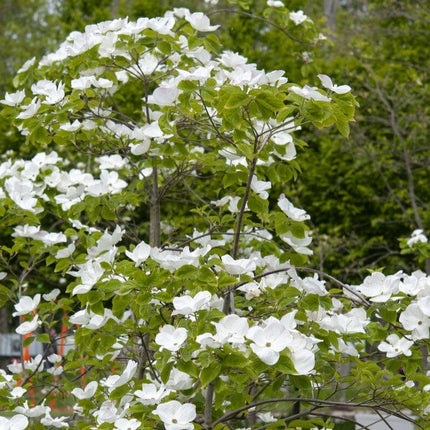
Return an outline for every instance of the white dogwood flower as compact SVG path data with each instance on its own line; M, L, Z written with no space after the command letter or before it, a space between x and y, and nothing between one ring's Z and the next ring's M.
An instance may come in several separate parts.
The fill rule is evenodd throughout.
M57 259L67 258L71 256L75 250L75 245L76 244L72 243L66 248L65 248L58 250L55 256L56 260Z
M169 87L168 85L157 87L152 94L148 98L148 103L157 105L161 107L166 106L170 106L174 105L179 96L181 92L176 86L177 85L172 83ZM146 138L148 136L145 134Z
M282 323L273 318L264 327L260 326L254 326L249 329L246 335L247 338L254 342L250 345L253 351L260 359L260 360L269 365L275 365L279 359L280 354L292 341L292 336L285 328Z
M413 247L414 244L419 243L426 243L428 242L428 238L424 235L424 233L422 229L417 229L412 232L411 237L407 240L407 244L409 247Z
M401 280L402 272L398 272L395 274L386 276L380 272L373 272L371 275L366 277L362 284L356 287L357 290L367 297L370 297L370 301L384 303L391 298L392 294L396 294L399 292Z
M102 156L96 158L96 160L99 164L100 171L101 170L105 169L108 170L118 170L126 166L127 164L127 160L120 155L118 154L114 154L110 155L106 155Z
M107 387L109 392L113 391L114 389L123 385L129 382L133 377L136 372L137 368L137 362L133 361L134 360L129 360L126 367L123 371L121 375L112 375L105 379L102 379L100 383L103 386Z
M78 120L76 120L72 122L74 123L65 123L60 126L59 129L62 130L70 132L74 132L80 129L82 125L80 121Z
M162 385L158 387L154 384L148 384L144 383L141 390L137 390L133 393L138 399L138 401L145 405L152 405L159 404L161 400L171 392L170 390L166 389L166 387Z
M302 10L299 10L295 12L290 12L289 17L296 25L298 25L304 22L308 17L304 14Z
M328 97L320 93L316 87L311 87L307 85L306 85L302 88L295 86L291 86L288 90L306 99L311 100L327 102L331 102L331 98Z
M255 193L259 195L259 197L263 199L267 199L269 195L267 191L268 190L270 189L272 185L270 181L264 181L258 180L257 176L253 175L251 183L251 188Z
M267 2L267 6L272 7L278 8L281 7L285 7L284 3L282 1L278 0L268 0Z
M185 19L190 23L192 27L198 31L203 32L210 32L216 30L219 26L220 25L215 25L211 26L209 18L207 16L200 12L196 12L185 16Z
M91 399L94 395L97 390L98 386L98 382L96 381L91 381L83 388L85 389L78 388L74 388L71 392L71 394L78 398L79 400L86 399Z
M14 93L10 93L6 92L4 100L0 100L0 103L13 107L19 105L24 100L25 96L25 90L21 90Z
M355 308L350 311L344 314L337 314L331 315L327 314L318 322L321 327L327 330L333 331L344 334L351 333L365 333L365 327L369 324L369 320L367 317L365 309L361 308Z
M301 286L303 290L310 294L315 294L321 296L327 295L328 294L327 290L325 286L325 281L323 280L318 279L318 275L316 274L315 273L314 277L306 277L301 280Z
M334 84L329 76L323 74L319 74L318 77L321 81L322 85L326 88L338 94L343 94L347 93L351 91L351 87L347 85L343 85L339 86Z
M18 69L17 74L22 73L26 71L35 63L36 59L36 57L32 57L32 58L28 60Z
M8 418L0 416L0 428L3 430L22 430L26 429L29 423L28 419L25 415L18 414Z
M15 387L10 391L8 398L13 399L18 399L22 397L27 391L27 390L19 386Z
M173 400L168 402L159 404L152 414L158 415L163 422L166 430L191 430L195 428L192 422L196 417L196 405L189 403L182 404L175 400Z
M187 295L179 297L175 297L173 300L173 305L175 309L172 313L172 315L188 315L193 314L199 310L207 308L211 300L212 296L209 291L202 291L197 293L194 297Z
M98 410L94 412L94 417L95 415L98 423L98 424L109 423L114 423L118 417L118 410L113 402L109 400L105 400L102 404Z
M39 422L45 426L51 426L57 428L68 428L69 424L64 421L68 418L64 416L62 417L52 417L49 412L47 412L44 417Z
M386 342L382 342L378 345L378 349L383 352L386 352L387 357L390 358L395 357L402 354L406 356L412 356L412 351L411 353L410 348L414 342L410 341L403 337L401 338L396 334L391 334L386 338Z
M239 275L244 274L255 271L256 265L255 261L248 259L234 259L230 256L226 254L221 257L222 262L225 270L231 275Z
M264 288L261 288L261 285L255 282L249 282L237 288L239 291L243 291L245 294L245 298L248 300L252 300L250 299L258 297L260 296L262 291L264 291Z
M151 248L149 245L142 241L131 251L126 250L125 252L126 256L130 258L131 260L135 262L135 267L137 267L141 264L146 261L150 254Z
M278 205L281 210L290 218L295 221L305 221L310 219L310 217L306 212L305 210L294 207L294 205L286 198L284 194L281 194L278 200Z
M168 381L166 383L166 388L173 390L185 390L190 389L193 385L193 378L186 373L181 371L174 367L173 367L170 373Z
M227 342L235 344L243 344L245 341L245 337L247 334L249 329L249 325L247 319L239 316L235 314L230 314L221 319L218 323L216 322L212 322L216 329L218 338L223 339L223 343Z
M424 313L420 306L416 303L412 303L400 314L399 321L403 326L406 330L411 331L412 338L413 340L426 339L429 337L430 319L428 315Z
M20 324L15 330L17 334L24 335L29 334L33 332L38 328L41 323L38 318L40 318L36 314L33 319L30 321L26 321Z
M16 117L19 119L27 119L33 117L38 111L41 105L41 101L36 97L34 98L33 98L30 104L25 106L20 107L24 110Z
M13 410L16 412L24 415L30 418L36 418L41 416L44 415L52 409L48 406L44 406L44 402L40 405L35 406L33 407L29 407L27 401L25 401L23 405L24 406L18 406Z
M170 325L166 325L161 328L159 332L155 337L155 341L161 348L159 350L166 349L172 352L175 352L179 350L187 338L188 333L186 329L181 327L180 328L176 328Z
M135 430L139 428L141 424L141 422L134 418L129 419L125 418L118 418L114 423L114 430Z
M28 296L22 296L17 304L14 305L16 312L13 313L12 316L18 316L25 315L32 312L37 309L38 304L39 306L41 295L37 294L32 298Z
M299 238L295 236L292 232L287 232L280 236L280 238L293 248L295 252L305 255L312 255L313 251L307 247L312 242L312 238L309 234L309 231L304 231L304 238Z
M77 277L81 277L81 283L74 288L72 293L73 295L86 293L91 290L104 273L104 269L102 267L99 262L93 261L89 261L82 264L77 265L78 269L77 271L69 271L68 274Z

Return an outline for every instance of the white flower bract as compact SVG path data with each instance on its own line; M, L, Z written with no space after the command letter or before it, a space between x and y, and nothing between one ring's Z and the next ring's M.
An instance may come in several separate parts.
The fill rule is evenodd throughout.
M196 417L196 405L188 403L182 404L175 400L173 400L168 402L159 404L152 414L158 415L164 425L166 430L192 430L195 426L191 423Z

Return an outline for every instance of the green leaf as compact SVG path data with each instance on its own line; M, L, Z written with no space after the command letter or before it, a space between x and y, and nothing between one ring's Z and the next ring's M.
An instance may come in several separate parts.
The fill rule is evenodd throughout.
M284 354L281 353L280 357L276 366L279 371L285 374L292 375L292 374L296 373L296 371L292 362L290 358Z
M336 123L336 127L343 137L348 137L350 133L350 129L349 124L347 121L341 120L337 120Z
M178 89L188 92L192 92L198 89L198 81L186 80L181 80L178 85Z
M201 267L198 272L198 275L196 279L205 285L212 286L216 286L218 281L217 277L213 271L210 268L206 267Z
M218 287L220 288L225 287L232 285L234 285L237 281L235 277L230 276L224 272L220 272L222 273L219 273L218 283Z
M226 109L236 109L242 106L248 102L250 98L249 97L245 92L240 91L236 91L231 93L228 98L224 105L225 110Z
M216 425L213 429L214 430L229 430L229 427L227 425L220 423Z
M42 333L37 336L37 342L50 344L51 342L49 335L46 333Z
M294 420L290 422L289 423L289 427L294 428L310 429L317 428L321 428L318 426L325 426L325 424L323 420L319 418L318 419L300 420Z
M99 315L103 315L105 314L105 310L104 305L102 301L98 301L90 306L90 309L95 313Z
M248 207L251 211L256 213L259 214L264 214L268 213L268 211L269 205L268 200L263 199L256 194L254 193L250 193L248 203Z
M256 90L252 92L252 94L256 93L254 101L263 119L267 120L276 116L276 112L284 107L282 94L280 93L275 94L273 91L267 90Z
M161 371L160 377L161 376L162 383L167 383L167 382L169 379L171 371L174 365L174 362L172 361L167 363L166 363Z
M300 375L290 375L289 378L290 383L295 387L302 393L306 391L311 391L312 389L312 385L309 377L308 376Z
M241 128L243 124L242 112L243 111L239 108L235 109L224 109L221 113L223 120L223 128L226 130L231 130L237 128Z
M157 45L157 49L161 52L166 55L170 55L172 51L172 46L170 43L160 40L162 41L158 41Z
M231 353L222 359L222 364L223 368L243 368L249 365L249 360L245 359L243 355L241 354L237 354Z
M112 301L112 311L114 315L118 318L120 318L123 314L124 310L130 305L130 297L127 295L115 295L115 296Z
M195 274L196 274L198 270L199 269L192 265L183 265L185 266L181 266L177 271L176 269L175 276L178 277L180 279L186 279L190 278Z
M10 289L1 284L0 285L0 306L2 306L9 301L9 299Z
M295 105L291 104L290 104L286 106L285 105L280 109L277 115L276 119L278 123L282 123L286 118L290 117L297 108Z
M220 374L221 370L222 367L220 363L215 361L201 371L200 376L200 380L203 388L204 387L205 387L211 382Z
M101 211L101 215L103 219L108 220L114 221L118 218L114 210L111 208L107 206L103 206L102 210Z
M378 311L384 320L391 323L395 323L397 320L397 312L394 310L390 310L384 307L380 307Z
M315 294L307 294L302 298L301 303L304 308L311 311L318 311L319 307L319 296Z
M197 378L198 376L198 370L197 368L191 360L186 361L182 360L179 360L177 364L177 369L193 377Z
M226 188L232 185L236 185L238 182L238 176L236 172L227 172L223 177L222 182L224 187Z
M204 38L203 43L206 49L210 52L212 52L217 53L219 50L221 46L220 42L218 38L215 34L209 34Z
M35 338L31 336L32 337L28 337L23 340L23 348L24 348L30 345L35 339Z
M275 112L285 107L283 102L284 96L280 92L272 90L259 90L255 98L256 102L263 105L268 109L272 109Z
M54 269L54 271L55 273L62 272L69 269L71 264L70 260L68 259L63 259L59 260Z

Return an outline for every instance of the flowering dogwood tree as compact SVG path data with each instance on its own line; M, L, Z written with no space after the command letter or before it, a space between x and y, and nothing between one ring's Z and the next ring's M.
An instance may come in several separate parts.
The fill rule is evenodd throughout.
M47 346L44 354L9 366L7 371L0 371L0 405L10 411L10 418L1 418L10 428L197 429L332 427L340 406L374 411L382 416L395 415L424 426L430 409L430 382L426 363L430 322L429 279L425 273L384 275L376 272L358 286L345 285L304 265L312 252L307 213L288 199L286 185L300 172L296 157L305 144L298 138L301 126L335 127L346 137L356 104L348 86L336 84L325 74L314 78L323 88L291 84L281 71L264 72L235 52L220 52L214 26L205 15L178 8L160 18L121 19L88 26L84 33L73 32L56 52L25 64L16 78L17 92L3 96L3 113L26 137L33 154L27 158L9 157L0 165L2 226L11 236L1 249L2 278L1 294L14 302L14 316L21 318L16 332L25 337L24 346L35 339ZM52 353L48 331L62 321L73 334L74 346L64 357ZM73 397L73 413L55 417L46 402L61 395ZM286 26L303 25L308 20L302 12L291 15L282 7ZM44 393L36 405L29 405L31 390ZM41 283L45 295L34 288Z

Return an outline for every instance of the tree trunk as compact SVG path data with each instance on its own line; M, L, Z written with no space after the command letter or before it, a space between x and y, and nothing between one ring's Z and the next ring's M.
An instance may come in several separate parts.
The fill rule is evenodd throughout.
M9 315L7 307L4 306L0 308L0 336L9 332ZM11 363L10 362L10 357L4 357L0 356L0 369L6 369L6 365Z
M339 4L339 0L324 0L324 14L327 19L327 23L330 29L333 31L335 30L335 20L337 8Z

